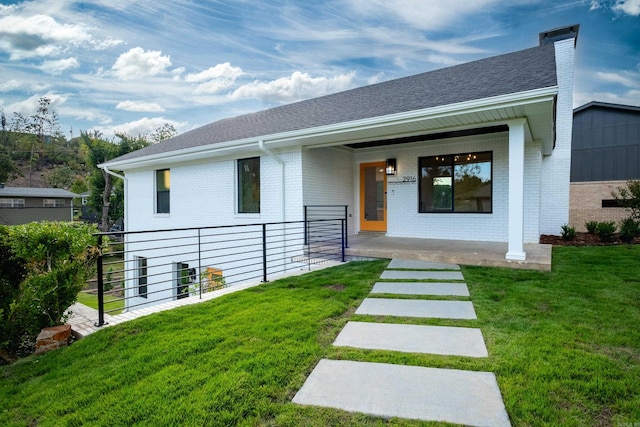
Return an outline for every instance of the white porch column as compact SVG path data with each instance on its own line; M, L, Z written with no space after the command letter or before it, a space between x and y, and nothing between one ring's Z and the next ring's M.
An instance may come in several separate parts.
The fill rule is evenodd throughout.
M524 167L525 119L518 119L509 122L509 162L508 207L508 250L505 257L508 260L521 261L526 259L523 240L524 236Z

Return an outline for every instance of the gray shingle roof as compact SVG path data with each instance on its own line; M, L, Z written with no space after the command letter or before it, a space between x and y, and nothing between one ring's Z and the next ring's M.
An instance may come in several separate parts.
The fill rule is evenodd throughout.
M117 160L132 159L184 149L218 143L336 124L441 106L548 87L557 85L555 62L555 49L552 43L524 50L483 59L459 65L384 82L235 117L217 121L137 151L121 156Z
M63 189L53 188L41 188L19 187L7 187L3 188L0 188L0 197L32 197L55 198L72 198L79 197L79 195Z

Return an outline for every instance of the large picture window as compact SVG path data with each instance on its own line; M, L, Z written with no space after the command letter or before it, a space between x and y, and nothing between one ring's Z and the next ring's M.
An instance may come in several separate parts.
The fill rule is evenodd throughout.
M170 169L164 169L162 170L156 170L156 213L170 213Z
M238 213L260 213L260 157L253 157L255 158L239 159L237 163L238 203Z
M492 152L481 152L451 155L424 157L419 158L419 213L447 212L478 213L492 213Z

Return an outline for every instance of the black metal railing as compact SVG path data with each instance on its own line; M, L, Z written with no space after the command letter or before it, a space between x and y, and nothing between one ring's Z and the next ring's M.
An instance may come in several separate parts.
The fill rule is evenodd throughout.
M203 294L238 284L260 281L266 282L272 277L304 268L310 269L312 265L332 260L344 262L347 231L346 218L333 218L311 219L302 221L146 231L102 233L96 234L98 245L102 250L98 260L96 287L98 306L98 319L96 326L105 325L105 315L145 308L163 302L185 298L202 298Z
M345 229L344 238L345 236L345 247L349 248L348 243L348 205L304 205L304 218L305 222L310 221L326 219L333 219L335 218L344 219ZM305 244L306 242L306 233L305 235Z

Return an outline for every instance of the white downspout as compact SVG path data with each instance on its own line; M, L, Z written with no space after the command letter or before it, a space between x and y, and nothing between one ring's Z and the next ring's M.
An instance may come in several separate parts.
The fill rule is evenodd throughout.
M122 231L126 231L125 227L129 227L128 214L128 181L125 175L121 175L115 172L111 171L108 167L104 165L98 166L108 174L118 178L122 179L124 183L124 226ZM124 253L125 257L124 261L124 265L125 273L124 271L125 279L124 284L128 283L130 273L128 268L126 267L130 261L126 258L128 254L127 245L128 247L128 237L126 233L124 235ZM124 313L128 312L129 298L127 297L131 296L125 293L125 306L123 310ZM129 292L126 290L127 286L125 286L125 292Z
M268 148L266 146L263 140L259 140L258 145L259 149L272 158L278 162L281 166L282 171L281 176L281 189L282 193L281 202L282 222L286 222L285 211L285 162Z
M283 251L285 267L286 272L287 259L286 230L286 224L284 224L286 220L285 209L285 162L265 145L264 141L262 139L258 141L258 145L259 149L272 158L278 162L281 166L281 219L283 223L284 237L282 240L283 244Z

